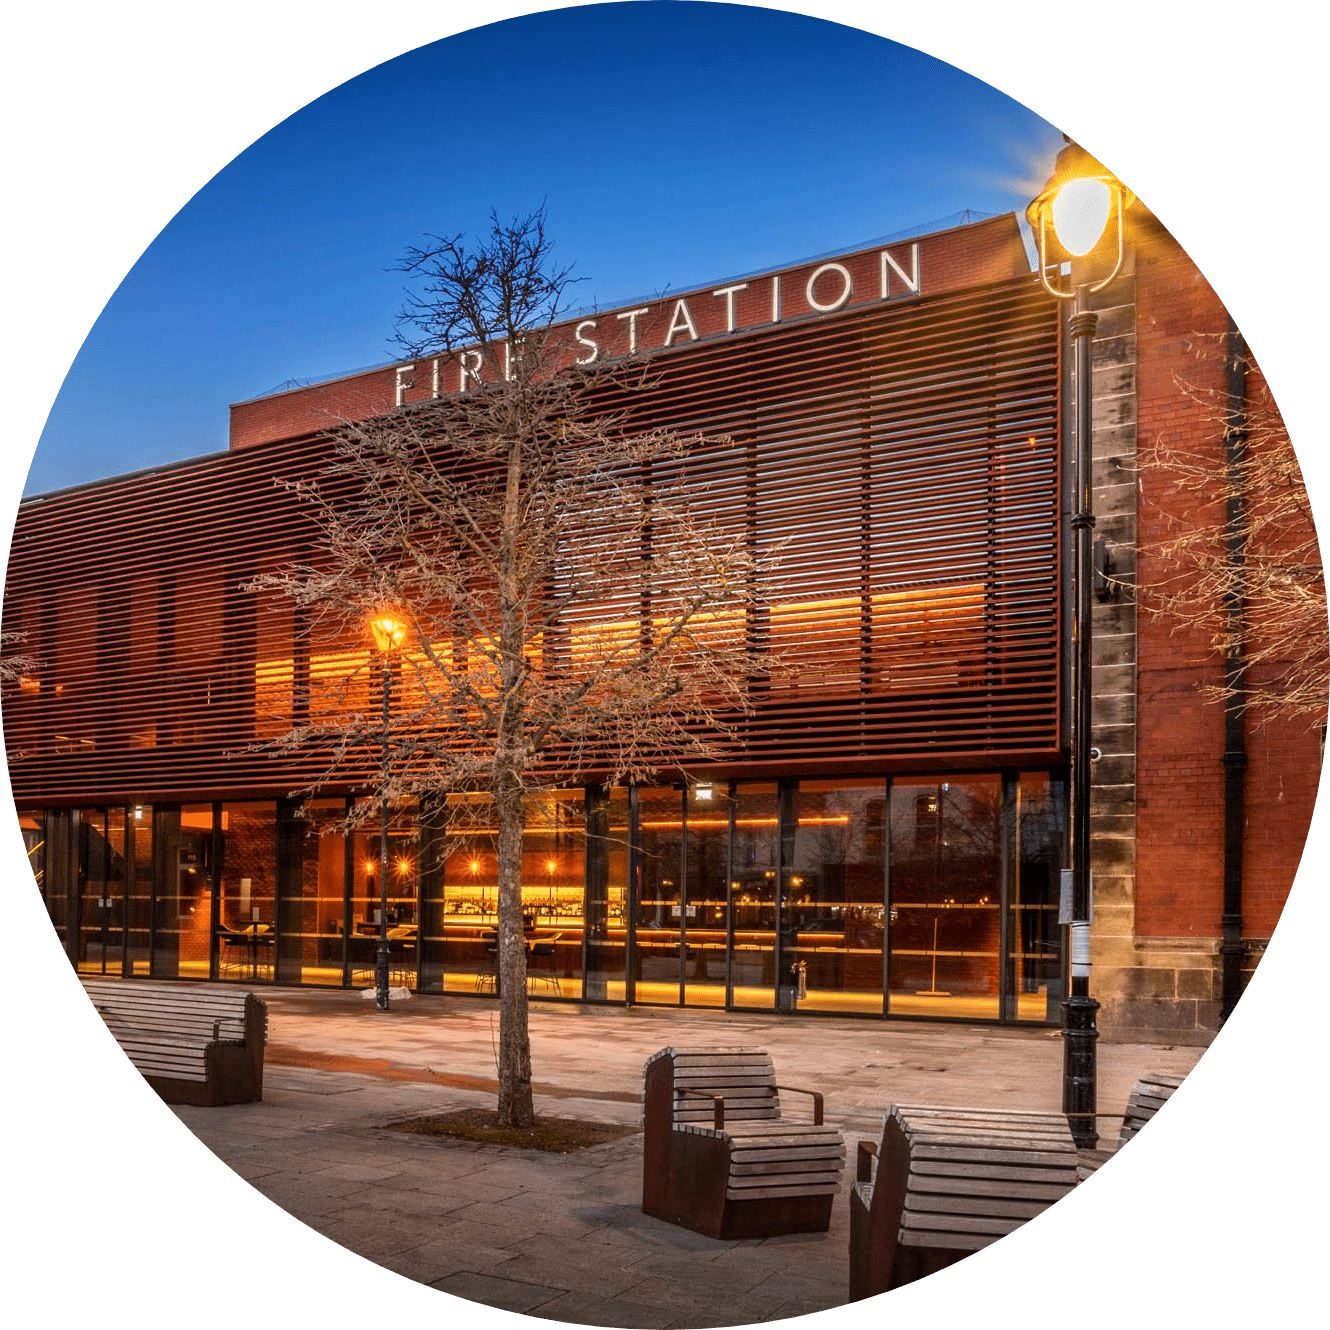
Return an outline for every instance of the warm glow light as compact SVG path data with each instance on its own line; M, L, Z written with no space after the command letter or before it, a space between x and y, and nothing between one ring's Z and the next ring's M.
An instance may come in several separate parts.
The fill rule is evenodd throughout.
M1079 257L1088 254L1098 243L1109 220L1112 207L1112 190L1102 178L1083 177L1069 180L1058 189L1051 202L1051 220L1057 239L1072 256Z
M390 611L381 611L371 618L370 627L377 651L385 654L401 646L406 636L406 625Z
M1040 281L1049 294L1061 299L1074 299L1079 289L1091 294L1105 288L1120 273L1125 253L1125 214L1134 202L1134 195L1104 165L1070 139L1058 155L1043 190L1031 202L1025 212L1037 245ZM1066 260L1089 260L1068 269ZM1115 243L1109 243L1105 235L1109 230L1116 233ZM1058 245L1049 252L1055 238ZM1106 252L1098 255L1101 244Z
M373 875L377 866L376 862L371 859L367 859L364 864L364 870L367 875Z
M397 859L396 864L399 875L405 876L411 871L411 862L409 858L403 856Z
M833 826L844 825L849 822L849 815L798 817L798 826ZM721 829L729 827L729 819L688 817L688 829ZM638 825L644 829L661 830L673 830L682 829L684 824L680 819L644 819ZM774 817L738 818L733 820L736 827L777 827L778 819Z
M546 860L546 870L548 874L552 875L556 872L557 865L556 861L552 859Z
M469 869L473 876L474 875L478 874L481 865L478 859L472 859L469 864Z

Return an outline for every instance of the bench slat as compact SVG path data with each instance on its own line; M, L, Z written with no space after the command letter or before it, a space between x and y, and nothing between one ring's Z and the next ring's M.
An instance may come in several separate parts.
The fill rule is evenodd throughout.
M1042 1200L1051 1203L1066 1194L1064 1181L1042 1183L1014 1181L1004 1172L1000 1179L938 1177L910 1173L911 1188L922 1196L963 1195L967 1196L986 1195L1005 1196L1014 1199Z
M973 1194L950 1196L912 1192L908 1213L917 1216L922 1214L967 1216L975 1218L1010 1219L1028 1219L1045 1210L1050 1202L1043 1201L1017 1200L1001 1194Z

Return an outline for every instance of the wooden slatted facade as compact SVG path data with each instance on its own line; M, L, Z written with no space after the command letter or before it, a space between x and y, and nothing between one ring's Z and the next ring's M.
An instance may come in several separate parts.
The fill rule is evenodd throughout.
M659 354L636 414L641 423L729 436L688 463L717 521L784 551L767 595L765 634L803 662L798 674L758 698L726 775L1048 765L1059 758L1058 313L1027 277L938 296L873 306ZM306 435L38 497L21 505L6 586L5 627L22 632L39 666L5 701L6 739L17 801L50 804L287 794L318 773L317 759L276 759L250 748L302 694L314 709L338 678L366 667L366 644L305 640L286 604L243 591L245 581L303 554L312 534L300 502L281 482L318 474L330 451L326 436ZM568 629L595 634L590 619Z

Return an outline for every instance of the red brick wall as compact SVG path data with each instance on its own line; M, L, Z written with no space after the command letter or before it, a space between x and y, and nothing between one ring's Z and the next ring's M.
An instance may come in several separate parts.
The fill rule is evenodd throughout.
M391 411L396 403L398 366L388 366L319 385L232 405L230 447L242 448L316 431ZM1029 267L1014 215L1007 215L918 238L920 293L931 295L1024 274ZM639 302L650 311L635 321L639 350L654 351L663 347L680 299L684 300L699 340L727 335L728 299L712 293L720 288L744 281L740 279ZM818 316L806 300L809 279L823 259L776 273L747 278L747 289L733 294L735 330L766 325L771 322L773 277L779 277L781 322L811 317L836 317L835 312ZM885 248L908 274L912 272L911 239L834 258L850 272L854 289L844 310L877 302L881 297L881 252ZM587 315L597 326L586 333L598 343L602 359L628 352L629 323L611 310ZM432 360L415 361L405 401L425 401L433 395L434 371ZM837 300L843 280L835 273L825 273L813 289L814 298L823 305ZM453 359L439 358L440 393L456 391L461 373ZM589 353L572 338L580 319L561 326L568 341L569 361ZM889 279L892 299L906 293L894 272ZM687 331L678 331L671 342L676 348L692 342Z
M1143 604L1138 624L1137 846L1136 934L1149 937L1216 937L1220 931L1223 885L1224 719L1222 702L1206 699L1199 688L1222 682L1222 663L1201 628L1179 632L1167 618L1149 612L1151 585L1171 573L1159 550L1174 522L1196 522L1196 501L1148 466L1140 474L1139 575ZM1197 334L1221 335L1227 318L1218 298L1170 236L1153 225L1139 240L1137 273L1138 439L1142 456L1157 442L1213 457L1216 470L1223 465L1223 437L1217 423L1180 392L1175 375L1216 391L1224 386L1222 356L1196 353ZM1306 719L1248 718L1244 876L1244 937L1266 937L1272 931L1300 858L1312 810L1319 762L1319 733Z

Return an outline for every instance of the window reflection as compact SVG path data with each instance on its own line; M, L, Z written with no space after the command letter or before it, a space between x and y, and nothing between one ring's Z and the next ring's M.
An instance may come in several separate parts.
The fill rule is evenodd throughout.
M274 976L277 851L277 808L275 802L222 804L218 837L220 857L217 966L220 979L252 982L272 981Z
M644 787L638 791L638 835L640 866L634 910L635 940L634 972L636 1001L643 1003L679 1003L681 995L682 959L683 792L673 787Z
M1007 984L1011 996L1005 1015L1024 1020L1057 1021L1062 994L1061 931L1058 922L1059 881L1063 855L1063 828L1065 824L1065 785L1045 773L1026 773L1021 776L1017 804L1015 879L1012 889L1009 962Z
M1001 886L1001 779L996 776L958 776L933 782L894 781L891 793L891 916L889 930L890 1011L897 1014L926 1014L982 1018L997 1017Z
M343 982L346 908L345 895L346 837L340 826L347 812L344 800L318 800L302 808L287 804L282 809L286 850L278 932L278 981L318 985L339 985Z
M1033 774L684 783L636 789L555 789L529 796L520 872L529 990L534 997L870 1015L887 1014L1056 1022L1063 987L1058 892L1065 819L1065 784L1059 775ZM325 798L305 809L273 801L22 811L24 841L56 927L69 915L67 950L81 972L337 986L371 986L379 947L382 842L375 808L353 836L340 831L347 802ZM390 809L386 921L392 982L428 991L493 996L496 986L498 899L497 826L487 796L452 795Z
M796 822L792 862L786 876L785 905L790 917L791 944L788 953L795 975L799 1006L807 1009L880 1014L882 1009L885 782L880 779L844 782L800 781L795 804Z

